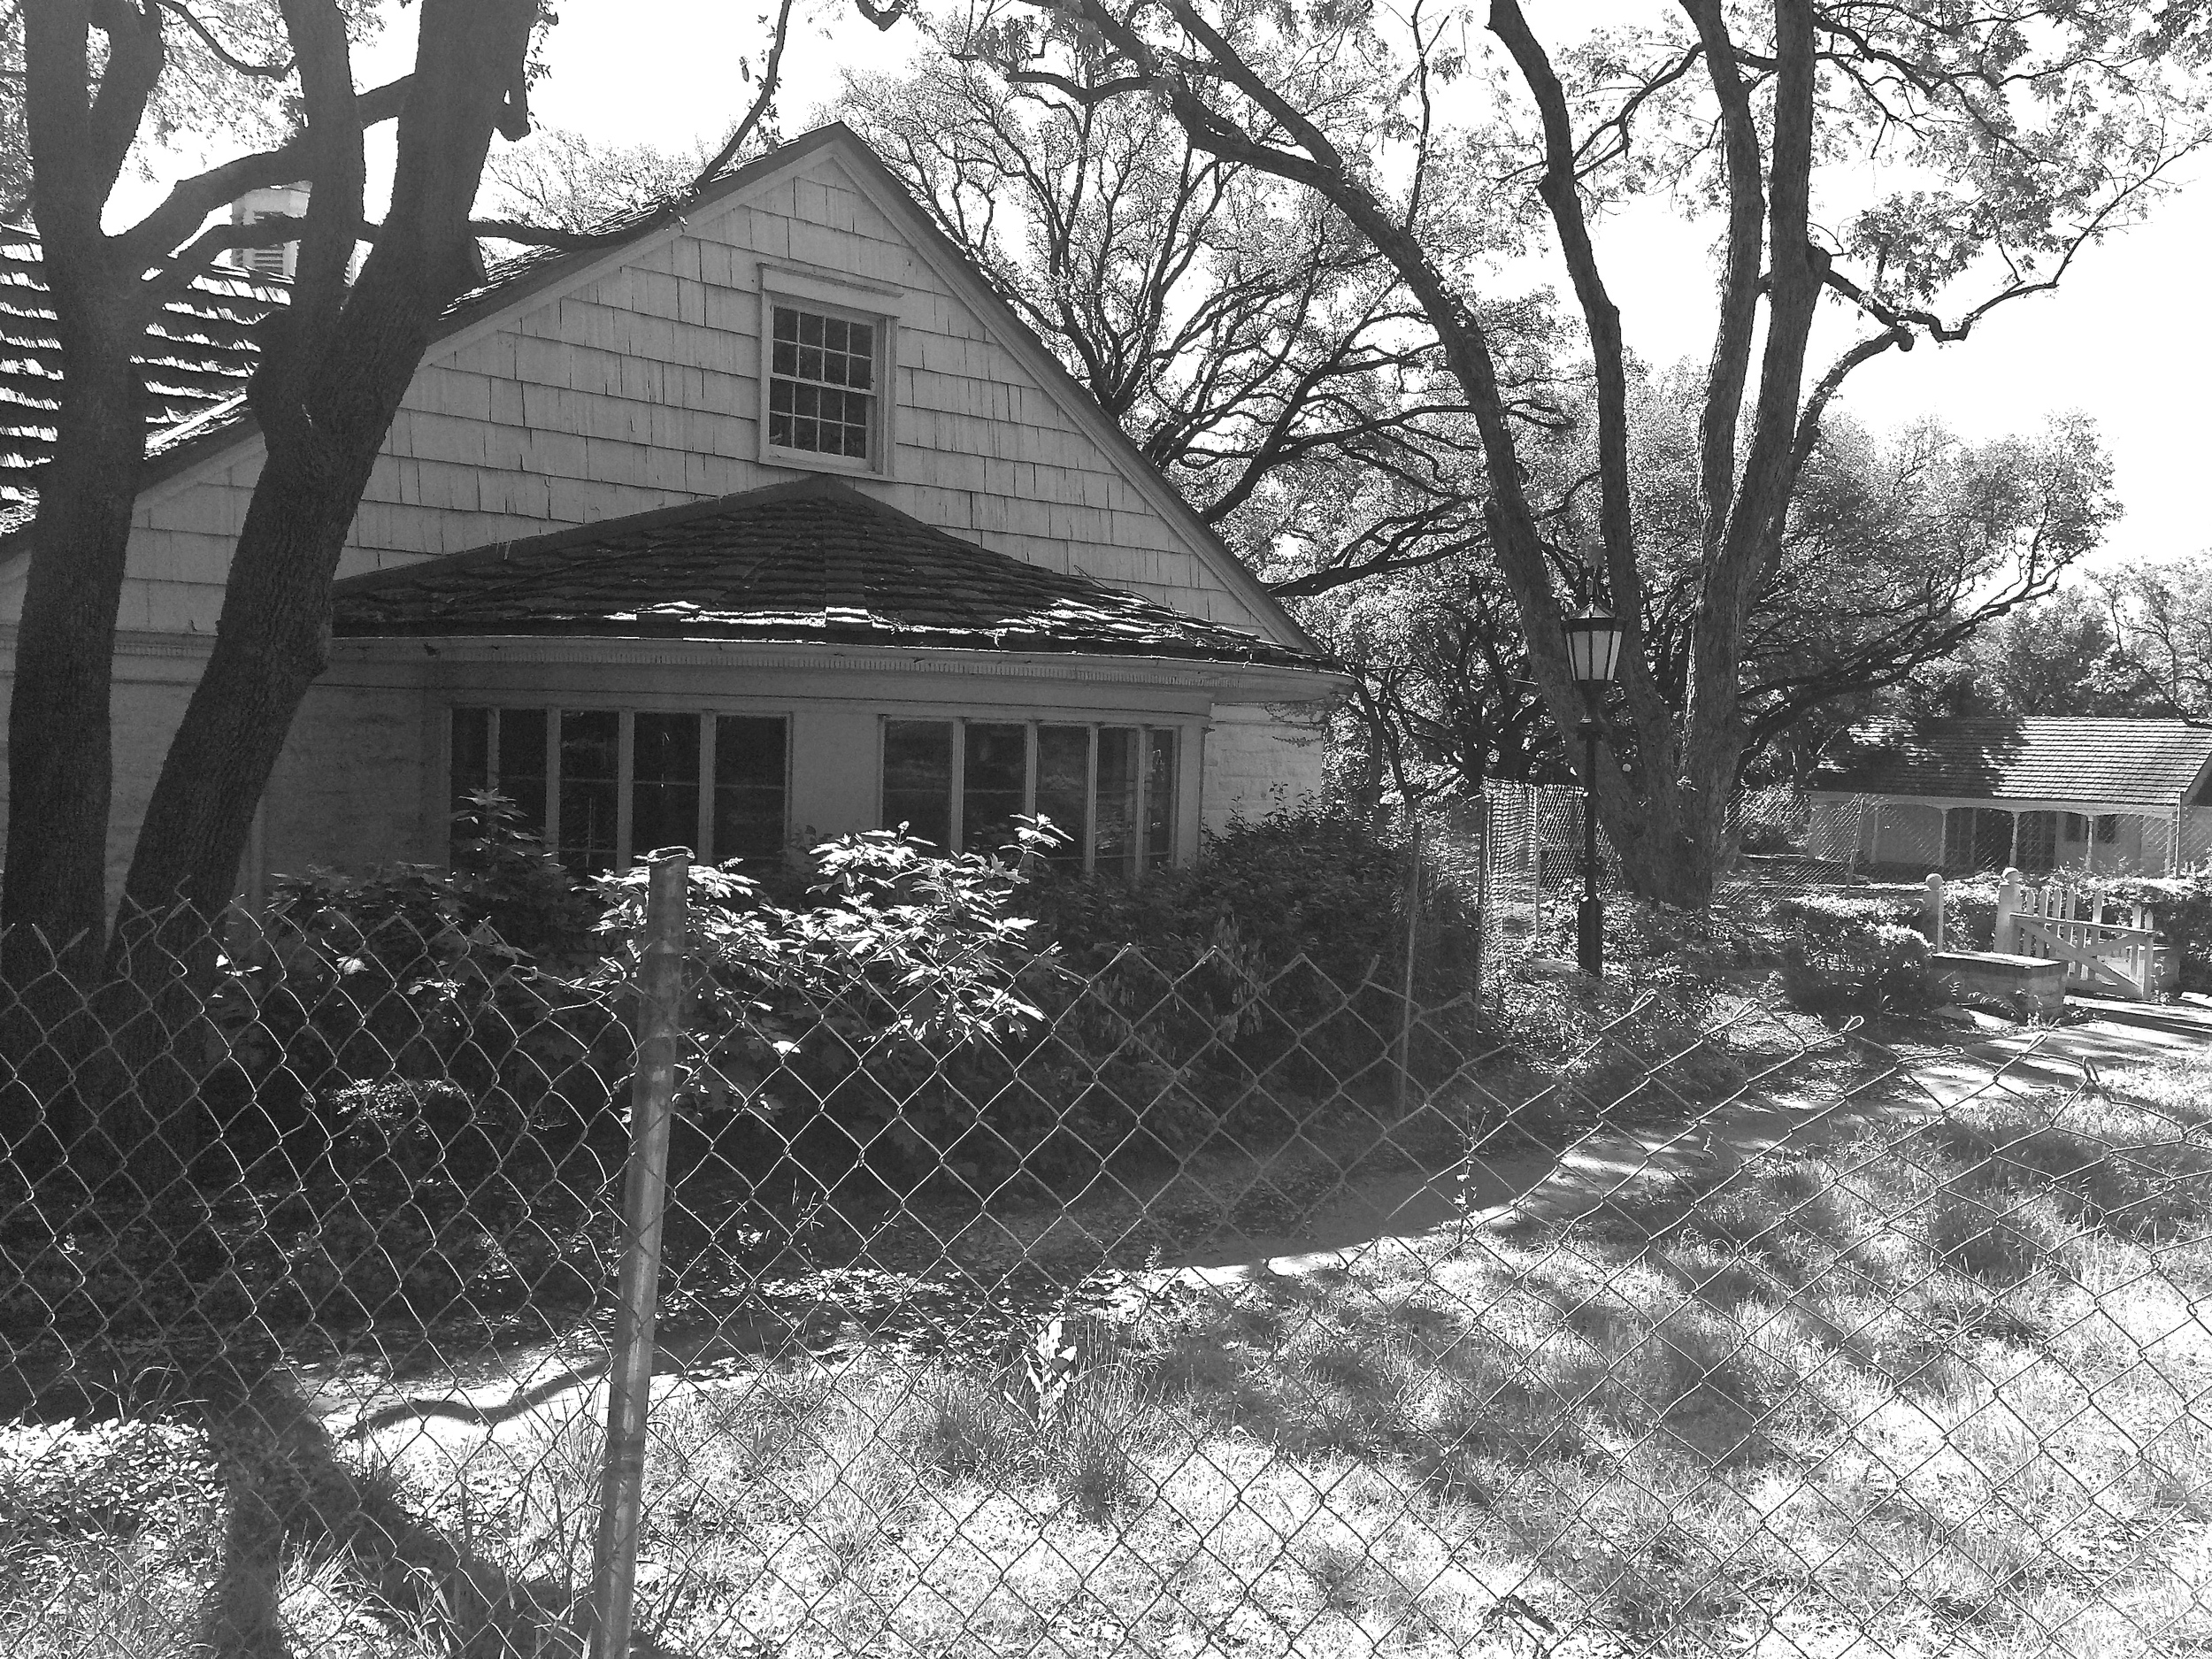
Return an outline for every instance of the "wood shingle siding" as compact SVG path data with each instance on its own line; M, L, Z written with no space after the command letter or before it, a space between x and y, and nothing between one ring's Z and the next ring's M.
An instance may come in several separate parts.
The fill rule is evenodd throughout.
M378 467L341 569L349 574L516 536L757 488L794 474L759 457L761 262L811 264L826 275L899 288L892 475L857 485L922 519L1047 569L1087 574L1211 620L1296 638L1194 525L1174 523L1123 457L1114 457L979 313L964 285L916 253L912 227L894 225L848 135L695 211L682 229L651 235L594 275L544 288L510 315L476 314L490 297L464 302L463 326L433 350L394 426L387 456L416 467ZM143 541L238 521L257 460L234 454L193 467L150 491ZM198 582L156 580L150 559L134 559L135 602L150 626L204 631L220 608L220 577L211 568Z
M887 718L1070 721L1173 729L1187 778L1179 856L1195 850L1199 824L1308 797L1320 784L1317 729L1281 712L1341 688L1302 631L1072 380L851 133L832 127L735 171L674 217L641 217L613 246L524 255L450 308L394 422L349 531L340 576L392 576L447 556L833 478L814 492L915 522L914 558L943 580L902 595L889 565L869 575L877 599L794 633L754 615L741 580L719 589L723 626L691 638L673 617L685 594L653 592L626 608L655 626L628 633L610 610L580 639L487 634L342 637L288 742L266 801L272 868L438 856L443 846L446 724L459 701L553 708L685 708L787 715L792 721L794 833L870 823L880 723ZM262 462L261 440L236 386L251 357L150 442L119 618L115 849L125 851L220 609L227 571ZM761 332L784 304L873 324L876 357L863 441L840 455L770 447ZM8 546L0 497L0 648L19 602L25 560ZM803 442L788 414L776 443Z

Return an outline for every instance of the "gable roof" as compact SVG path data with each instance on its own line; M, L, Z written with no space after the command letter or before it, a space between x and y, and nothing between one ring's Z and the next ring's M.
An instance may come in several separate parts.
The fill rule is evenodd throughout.
M686 218L821 153L834 153L883 211L899 219L915 249L978 311L1060 407L1087 432L1161 516L1180 528L1208 567L1272 629L1279 643L1317 656L1319 647L1219 535L1187 503L997 290L978 264L934 223L865 142L841 122L832 122L731 171L682 204L640 210L603 221L590 249L533 249L493 268L485 283L451 303L433 332L433 345L513 314L550 291L588 280L656 234L680 235ZM202 409L150 441L141 489L173 479L258 435L257 423L241 394ZM0 555L13 526L0 519Z
M2057 717L1939 720L1915 726L1898 719L1870 721L1853 729L1847 749L1816 773L1814 787L1836 792L1972 798L2073 801L2172 810L2212 767L2212 730L2177 720Z
M270 311L289 300L289 282L241 270L219 267L203 272L157 313L138 357L147 379L146 421L150 439L241 392L256 360L253 329ZM42 255L35 231L0 226L0 533L35 503L35 473L52 453L61 363L55 315L43 277Z
M987 550L866 496L838 480L821 477L626 518L345 580L335 586L334 631L338 637L564 636L771 641L1165 657L1326 670L1323 658L1100 584Z

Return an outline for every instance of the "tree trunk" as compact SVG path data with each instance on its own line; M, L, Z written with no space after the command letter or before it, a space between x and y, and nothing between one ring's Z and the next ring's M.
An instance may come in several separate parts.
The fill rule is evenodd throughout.
M9 802L0 936L0 1151L39 1172L56 1165L82 1120L79 1055L89 1051L88 997L99 968L106 922L105 869L111 794L111 671L125 559L143 445L144 388L134 357L144 321L127 295L101 292L97 274L64 265L50 274L64 368L54 457L42 476L9 708Z
M173 940L212 920L232 897L253 813L307 688L326 661L331 584L362 490L443 307L472 276L468 216L495 127L520 131L518 93L537 0L422 0L417 65L400 126L392 205L357 282L338 299L303 294L265 350L250 393L269 449L231 566L214 650L170 749L147 812L126 887L124 934L157 927ZM314 237L316 204L310 200L309 238Z

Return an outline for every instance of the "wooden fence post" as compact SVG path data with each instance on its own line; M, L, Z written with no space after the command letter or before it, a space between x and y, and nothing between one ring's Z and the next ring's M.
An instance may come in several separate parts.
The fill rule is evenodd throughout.
M1925 879L1926 895L1924 903L1926 926L1932 953L1941 953L1945 950L1944 882L1940 873L1930 873Z
M1998 895L1991 949L1997 953L2012 953L2016 942L2013 938L2015 918L2020 904L2022 895L2022 877L2017 868L2008 868L2003 873Z
M680 1045L688 856L680 852L652 865L638 986L637 1052L631 1101L631 1141L625 1194L625 1239L610 1371L606 1454L603 1467L590 1615L593 1659L627 1659L630 1655L649 1394L655 1349L657 1286L673 1093Z

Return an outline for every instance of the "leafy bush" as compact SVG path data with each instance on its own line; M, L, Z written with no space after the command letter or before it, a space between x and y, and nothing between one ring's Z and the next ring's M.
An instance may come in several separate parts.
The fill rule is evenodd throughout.
M1720 911L1680 909L1622 895L1607 900L1604 914L1606 977L1600 982L1538 966L1544 956L1563 962L1574 955L1573 916L1556 916L1535 957L1497 976L1494 1001L1483 1009L1487 1040L1527 1070L1508 1084L1509 1094L1525 1098L1515 1122L1542 1138L1555 1139L1655 1106L1669 1109L1678 1095L1710 1096L1740 1082L1740 1071L1724 1048L1708 1042L1717 979L1724 970L1759 962L1763 947L1736 919ZM1663 1066L1667 1093L1647 1100L1640 1086Z
M1783 952L1782 981L1789 1000L1809 1009L1892 1010L1929 1006L1937 995L1928 941L1920 932L1898 921L1895 902L1815 892L1777 900L1772 916L1792 930Z
M2130 878L2101 885L2108 895L2124 903L2142 902L2148 907L2154 927L2181 955L2181 985L2184 989L2212 990L2212 868L2174 878Z
M1328 1097L1365 1080L1382 1082L1401 1017L1409 850L1355 816L1327 808L1280 811L1210 837L1196 866L1150 872L1138 884L1056 872L1041 874L1022 902L1101 1002L1133 1022L1125 1033L1173 1069L1195 1068L1248 1116L1271 1110L1251 1080L1264 1073L1270 1092ZM1448 883L1425 871L1414 989L1428 1044L1417 1043L1408 1056L1416 1078L1435 1081L1476 1049L1471 987L1479 940L1475 918Z
M949 1148L975 1141L987 1093L972 1086L956 1064L980 1044L1026 1041L1041 1012L1025 987L1052 977L1051 955L1029 941L1034 922L1011 910L1025 863L970 854L940 856L900 833L876 830L840 838L814 849L813 905L795 909L775 902L733 862L691 868L686 955L689 968L688 1039L680 1067L679 1109L716 1131L731 1131L744 1118L772 1124L822 1161L849 1162L856 1154L933 1166ZM650 873L641 867L598 883L606 908L599 928L605 952L588 980L607 992L634 981ZM1036 831L1022 830L1024 849L1042 843Z

